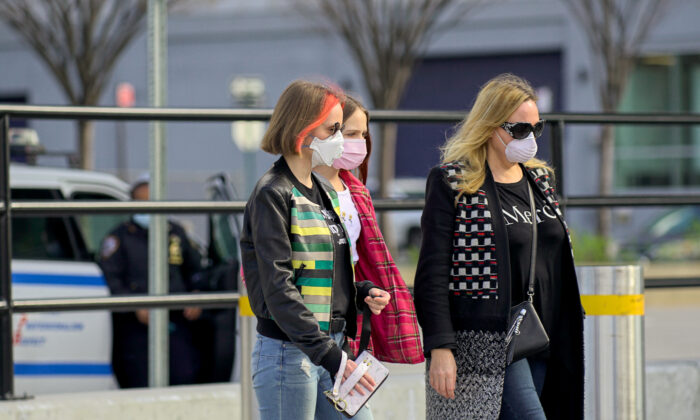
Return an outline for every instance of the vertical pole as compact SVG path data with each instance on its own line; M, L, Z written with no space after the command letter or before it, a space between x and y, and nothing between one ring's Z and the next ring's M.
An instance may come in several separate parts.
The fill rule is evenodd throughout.
M644 319L644 283L641 266L620 266L578 266L576 269L581 295L582 304L587 314L584 325L585 394L584 419L624 419L645 420Z
M252 368L251 364L252 346L252 335L254 330L253 326L254 318L250 316L244 316L241 309L242 305L249 305L248 302L247 290L242 281L239 281L239 292L241 296L239 303L240 347L240 378L241 400L241 419L245 420L249 420L253 419L253 405Z
M152 107L163 107L166 102L166 56L166 0L148 0L148 42L150 62L149 71L149 94ZM155 309L150 311L149 328L149 387L163 387L169 385L169 358L168 309ZM167 294L169 277L166 255L167 246L166 241L167 229L165 215L159 214L152 217L149 230L149 293L159 295ZM150 200L161 200L165 198L165 160L166 156L165 135L165 128L162 121L152 121L150 128Z
M551 154L553 162L557 192L560 198L564 198L565 196L564 174L563 165L564 164L563 157L563 138L564 122L561 120L551 121ZM566 211L563 203L561 207L562 212Z
M0 162L2 166L0 170L0 198L4 207L0 214L0 301L6 304L5 308L0 310L0 400L13 398L14 391L13 372L12 310L11 281L11 261L12 257L11 242L11 219L9 173L10 152L9 139L9 115L3 115L0 120Z

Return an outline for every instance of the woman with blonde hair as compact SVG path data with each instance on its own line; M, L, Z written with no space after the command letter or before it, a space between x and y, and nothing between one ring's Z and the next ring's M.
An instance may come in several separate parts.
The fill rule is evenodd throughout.
M537 143L544 127L536 105L537 97L528 82L512 74L503 74L487 82L481 89L469 114L443 148L442 163L431 170L426 187L426 203L422 218L423 239L415 282L415 301L418 319L423 331L427 365L426 405L428 419L500 418L505 419L581 419L583 414L583 316L568 231L554 189L552 171L545 163L535 158ZM549 338L547 349L514 360L508 343L514 339L510 308L524 301L531 301Z

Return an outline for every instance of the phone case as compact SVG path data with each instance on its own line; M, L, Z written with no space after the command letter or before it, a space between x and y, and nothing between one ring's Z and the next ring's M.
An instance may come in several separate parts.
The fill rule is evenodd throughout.
M324 393L329 400L335 407L338 411L343 413L346 417L352 417L361 409L384 382L389 374L389 370L371 354L364 350L355 361L359 368L363 363L367 373L374 379L376 385L372 393L365 393L364 396L355 391L351 397L344 389L352 389L360 378L354 380L351 387L347 382L350 378L345 381L338 396L334 397L332 391L325 391Z

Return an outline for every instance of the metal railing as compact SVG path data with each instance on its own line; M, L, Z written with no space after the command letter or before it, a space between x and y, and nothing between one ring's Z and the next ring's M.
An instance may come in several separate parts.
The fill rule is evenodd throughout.
M9 165L10 155L8 134L10 118L26 118L68 120L78 119L189 122L251 120L269 120L272 110L230 109L124 108L54 106L0 105L0 229L0 399L12 399L13 395L12 312L34 312L80 310L128 310L138 308L181 308L186 306L225 307L237 305L241 296L237 293L207 293L180 295L121 296L92 298L31 299L11 299L11 217L18 216L132 213L241 213L246 203L241 201L223 202L200 201L126 202L15 202L10 201ZM565 123L582 124L700 124L700 114L542 114L551 128L551 154L564 207L660 206L700 204L700 195L614 196L590 196L568 197L563 192L563 135ZM373 122L455 123L463 119L465 113L457 111L400 111L376 110L371 112ZM423 209L424 200L418 199L404 200L374 199L377 211ZM700 283L685 282L681 285L700 285Z

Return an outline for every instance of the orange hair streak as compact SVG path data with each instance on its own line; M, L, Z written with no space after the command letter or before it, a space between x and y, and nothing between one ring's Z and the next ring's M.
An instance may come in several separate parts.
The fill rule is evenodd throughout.
M332 90L326 93L323 106L319 115L314 121L303 129L296 138L296 144L295 149L297 153L301 153L301 146L303 141L311 131L321 125L327 118L333 108L339 104L344 108L344 95L339 87Z

